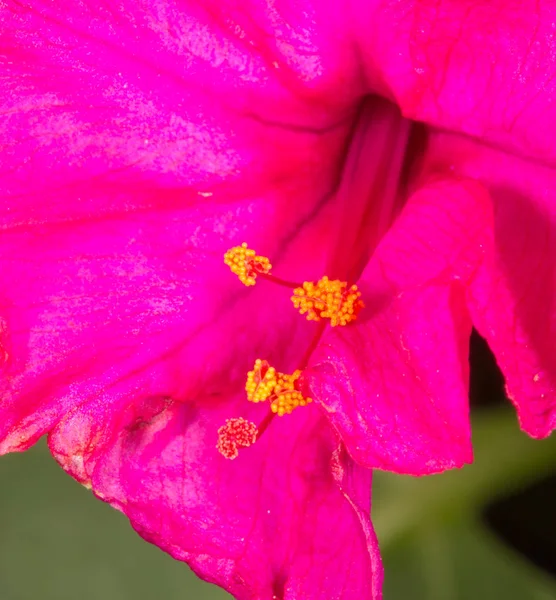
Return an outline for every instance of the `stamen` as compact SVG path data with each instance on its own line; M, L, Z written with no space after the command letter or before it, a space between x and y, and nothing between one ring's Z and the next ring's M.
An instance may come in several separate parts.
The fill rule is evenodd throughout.
M233 460L238 456L238 447L250 447L257 440L257 428L255 424L240 417L240 418L227 419L225 424L218 429L218 441L216 446L219 452L226 458Z
M301 406L305 406L313 400L310 398L305 398L301 392L296 387L296 382L299 378L301 374L301 370L296 370L293 374L289 375L280 373L278 374L277 383L274 389L271 399L271 411L281 417L287 414L291 414L293 410Z
M348 288L347 283L339 280L331 280L325 276L316 283L310 282L304 282L302 287L296 288L291 299L295 307L299 310L300 314L305 314L308 321L319 321L323 319L329 319L332 326L344 326L356 319L359 312L364 306L360 292L355 284Z
M233 273L237 275L240 280L244 285L249 286L255 285L256 279L258 274L262 275L270 272L272 265L267 257L256 255L255 251L248 248L245 242L238 246L234 247L227 251L224 256L224 261L230 268Z
M302 371L298 369L291 374L279 373L264 360L256 359L253 371L248 372L245 388L248 400L255 402L270 400L270 410L279 416L292 413L295 408L306 405L311 402L311 398L305 398L297 387L296 383L300 376Z
M299 379L326 326L326 319L333 326L344 326L354 321L364 305L358 287L339 280L331 280L326 276L315 282L305 282L301 284L280 278L270 274L272 268L268 258L257 254L244 243L225 252L224 261L246 286L254 285L258 276L293 291L292 301L296 309L310 321L320 321L312 340L301 361L298 369L291 374L280 373L265 360L256 359L253 370L248 372L245 387L248 400L257 403L269 400L270 409L258 427L254 423L241 418L228 419L224 425L218 429L217 449L225 458L236 459L239 447L249 447L259 439L275 417L290 414L297 408L311 403L312 399L304 396L300 388L302 384Z
M253 370L248 372L245 388L248 400L256 403L267 400L272 393L277 383L276 375L276 371L266 360L256 359Z

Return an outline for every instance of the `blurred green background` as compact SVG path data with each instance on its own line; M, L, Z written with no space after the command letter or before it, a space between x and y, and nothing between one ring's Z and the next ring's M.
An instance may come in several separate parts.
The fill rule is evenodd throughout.
M519 430L515 412L504 396L502 377L486 344L475 334L471 346L471 397L475 463L462 469L430 477L414 478L376 472L373 493L373 519L381 544L385 568L384 600L556 600L556 436L542 441L532 440ZM152 600L223 600L231 597L218 588L198 580L183 563L178 563L134 533L124 516L99 500L64 473L50 456L43 441L26 453L0 457L0 600ZM533 566L541 563L546 570Z
M446 600L517 599L548 600L556 597L556 581L507 546L484 525L480 517L482 508L496 498L528 485L554 470L556 462L556 438L538 442L530 439L519 431L513 410L508 406L478 410L474 424L476 463L462 470L426 478L403 477L380 473L376 475L374 495L374 520L382 545L386 571L385 600ZM230 597L224 592L195 578L186 566L173 560L138 537L121 514L104 504L62 472L49 455L43 442L27 453L0 458L0 600L139 600L157 598L168 600L216 600Z

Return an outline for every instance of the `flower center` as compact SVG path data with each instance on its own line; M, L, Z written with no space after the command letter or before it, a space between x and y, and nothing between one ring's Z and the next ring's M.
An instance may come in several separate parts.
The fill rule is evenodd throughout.
M224 261L245 286L254 286L258 276L293 290L291 298L294 307L310 321L321 321L321 326L301 362L300 368L289 374L279 372L265 360L257 359L252 370L248 372L245 387L248 401L256 403L269 401L270 411L257 428L254 423L241 418L228 419L224 425L218 429L217 449L226 458L233 459L238 457L238 447L249 447L259 439L274 417L290 414L297 408L311 403L312 399L304 396L299 386L302 371L322 334L327 321L333 326L344 326L354 321L364 305L358 287L339 280L331 280L325 276L316 282L305 282L301 284L279 278L271 274L272 265L267 257L258 255L244 243L227 251L224 256Z

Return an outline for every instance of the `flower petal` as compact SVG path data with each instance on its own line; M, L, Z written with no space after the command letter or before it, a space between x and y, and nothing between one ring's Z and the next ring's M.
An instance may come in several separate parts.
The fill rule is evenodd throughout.
M508 394L517 409L521 427L533 437L545 437L556 427L556 360L553 349L553 341L556 336L556 197L556 174L554 170L516 158L456 137L439 133L431 139L427 168L435 172L443 170L478 179L488 189L494 204L494 223L483 243L486 258L473 280L468 301L474 324L490 345L505 376Z
M468 415L468 347L471 323L466 306L466 287L482 259L481 243L490 222L488 197L475 183L467 181L446 180L428 183L410 198L399 219L382 241L362 276L360 284L367 306L356 325L329 331L314 354L307 380L314 398L325 408L331 421L344 440L351 455L364 466L415 474L431 473L470 462L472 456Z
M234 461L225 460L215 449L215 432L232 409L241 410L243 398L232 400L213 397L187 404L158 400L158 413L152 414L153 401L144 415L138 407L116 426L105 419L104 425L112 436L99 436L96 404L85 405L58 425L50 437L50 448L66 468L75 475L75 463L65 461L67 456L76 457L78 437L91 449L77 468L87 472L96 494L125 512L141 535L190 565L201 577L224 587L239 600L313 598L317 600L359 598L379 599L382 574L376 541L369 520L370 473L357 466L337 446L329 426L316 407L303 408L295 418L276 418L253 447L242 451ZM252 407L250 417L260 413L262 407Z
M2 374L3 416L0 427L1 451L25 449L74 406L139 372L151 372L144 394L185 397L238 383L258 354L273 359L292 345L289 361L297 361L296 347L313 334L289 308L288 292L262 286L248 295L221 262L225 249L244 240L271 257L278 273L285 264L289 277L299 276L299 256L304 256L303 268L321 271L329 257L324 253L311 251L334 223L335 189L340 170L339 163L356 114L338 97L322 106L324 90L340 74L337 54L329 53L326 86L305 95L300 92L318 77L315 61L304 60L307 40L295 36L279 48L262 47L261 30L244 15L224 6L193 3L184 10L164 2L119 4L123 16L100 7L76 5L69 16L64 6L43 2L2 4L0 12L6 68L0 87L2 125L0 131L2 190L0 194L0 352L3 359ZM259 15L272 35L280 25ZM274 328L264 336L254 334L270 321ZM243 19L245 27L227 26L233 16ZM319 33L311 43L319 57ZM271 119L278 103L282 120ZM284 64L276 69L268 52Z
M129 380L139 398L160 395L181 399L195 398L198 394L243 387L245 374L257 356L283 361L286 369L299 358L313 331L291 309L288 292L263 283L254 290L243 288L223 263L222 255L238 231L217 233L221 223L240 221L253 205L233 205L218 212L213 205L201 205L196 208L109 219L62 226L41 226L40 235L14 230L5 232L0 239L3 290L0 296L0 311L3 320L2 419L0 426L1 451L25 449L74 406L110 391L117 384ZM319 216L309 221L315 228L300 227L289 245L294 252L319 232ZM270 322L275 325L267 331L265 324ZM278 237L270 245L281 243Z
M556 65L554 58L556 47L553 24L556 19L556 3L531 0L515 3L497 0L470 3L459 0L407 0L403 2L361 2L356 0L351 6L355 14L354 21L370 88L392 98L400 107L404 116L449 130L467 134L551 164L556 164L556 115L553 100L556 91Z
M225 249L244 240L271 257L277 271L294 278L320 273L342 253L335 247L322 252L322 242L337 226L338 216L348 211L345 186L336 194L343 154L357 113L341 97L324 103L330 85L346 74L320 31L312 42L320 67L303 60L307 48L295 13L290 16L302 37L271 51L285 60L282 72L270 63L259 41L261 32L246 16L218 4L201 10L195 2L185 13L164 2L128 7L135 20L130 26L104 10L80 5L69 20L61 7L39 2L32 5L11 4L0 9L5 25L9 75L2 80L5 103L0 142L3 146L0 257L0 349L4 358L2 387L5 415L0 428L0 451L24 450L74 406L141 370L152 373L144 395L196 396L197 391L237 385L256 357L283 358L282 369L294 368L312 331L291 309L286 292L262 286L248 295L220 262ZM357 166L372 150L386 162L394 153L394 176L400 162L400 151L384 133L395 130L401 119L395 109L377 101L380 117L372 132L376 141L352 161L351 198L362 206L368 191ZM246 30L221 25L233 16L245 21ZM270 118L270 107L279 102L281 122ZM273 323L270 334L260 335L263 323ZM275 34L279 23L263 22ZM235 302L242 299L240 317ZM365 238L359 231L353 242Z
M9 2L0 7L5 76L1 81L0 305L1 407L0 452L23 450L48 430L54 455L74 477L126 512L142 534L180 558L190 560L201 574L248 598L268 597L270 592L289 597L380 597L381 574L375 541L368 519L368 475L336 456L327 424L321 420L298 421L311 435L282 425L280 436L269 431L241 470L215 451L216 431L226 418L250 411L248 404L223 401L242 388L246 371L258 355L277 362L284 371L295 367L314 332L291 308L287 292L262 281L254 290L243 290L221 261L226 248L245 241L272 259L277 274L295 278L322 271L332 258L321 246L345 210L344 196L336 194L343 158L359 111L352 100L360 91L351 43L336 35L344 12L299 11L292 3L247 3L239 10L223 2L125 2L113 9L85 3L68 6L37 0L29 4ZM246 511L258 503L261 478L282 531L278 556L271 555L276 527L265 515ZM381 113L385 131L402 119L392 106ZM274 465L276 452L295 445L304 451ZM378 156L384 146L401 161L400 152L384 134L374 149ZM205 524L209 517L221 531L216 542ZM309 503L316 505L308 520L299 512ZM354 181L360 206L366 189Z

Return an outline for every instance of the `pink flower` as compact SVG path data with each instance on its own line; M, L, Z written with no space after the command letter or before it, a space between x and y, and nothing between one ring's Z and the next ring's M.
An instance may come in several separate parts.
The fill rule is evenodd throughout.
M46 432L53 455L70 474L127 515L139 533L241 599L380 598L381 565L369 515L370 466L423 474L462 464L471 459L467 401L467 343L472 322L488 340L502 368L523 429L540 438L555 426L554 291L554 128L553 4L509 6L501 0L471 7L458 1L392 3L293 1L122 2L115 6L6 1L0 8L1 41L0 216L0 350L3 355L0 452L25 450ZM366 306L357 323L325 331L302 377L314 403L273 420L253 446L230 462L216 452L217 431L231 417L261 423L268 406L245 401L245 375L259 356L290 374L302 363L320 325L304 321L291 306L288 291L265 281L244 289L221 261L225 250L244 241L271 260L277 277L314 282L324 274L359 284ZM426 130L408 119L429 123Z

